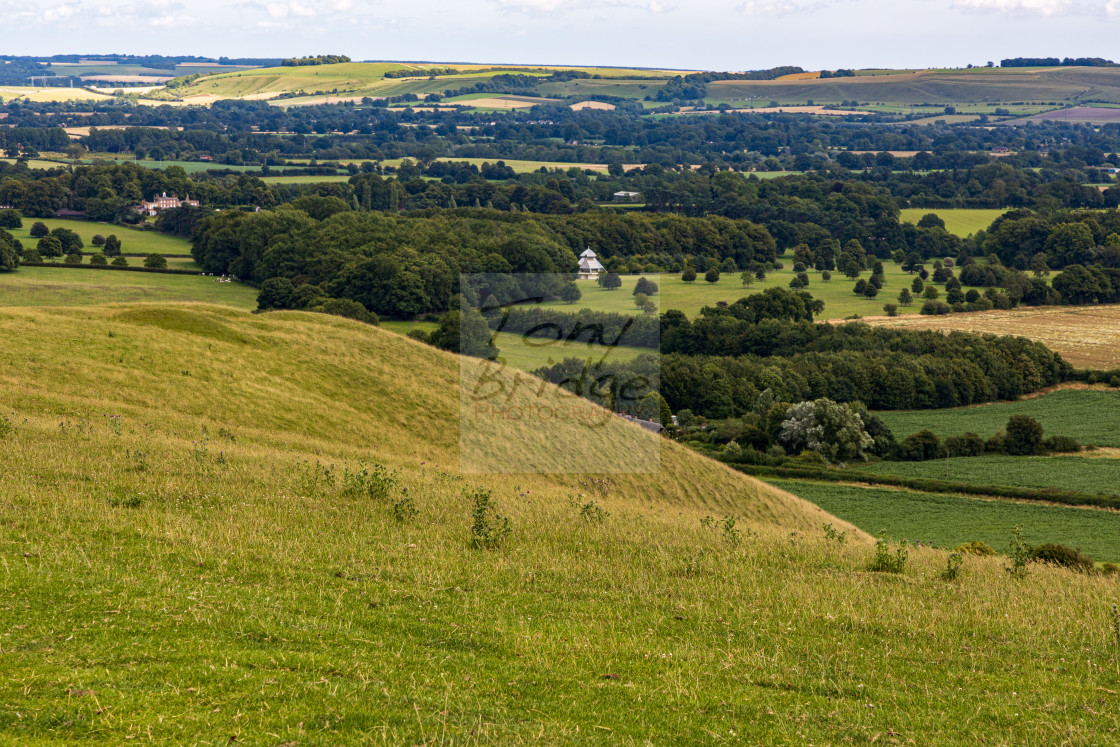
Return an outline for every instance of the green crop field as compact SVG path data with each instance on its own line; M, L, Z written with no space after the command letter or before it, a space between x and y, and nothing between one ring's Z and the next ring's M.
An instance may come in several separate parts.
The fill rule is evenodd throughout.
M1007 211L1000 209L937 209L905 208L900 211L900 221L916 224L925 215L933 213L939 216L945 223L946 230L950 233L963 237L969 236L979 230L987 230L993 222Z
M222 304L247 309L255 309L257 290L243 284L220 281L217 277L105 270L94 270L59 267L28 267L9 273L0 273L0 307L33 306L86 306L110 303L163 302L202 302ZM130 264L139 264L143 260L130 257Z
M656 300L660 305L660 310L676 309L695 317L703 306L714 306L718 301L731 302L771 287L787 288L794 275L792 257L782 257L784 269L769 272L765 281L753 281L751 288L744 288L739 273L722 273L719 281L713 284L705 282L702 272L696 281L690 284L681 280L679 273L647 276L659 284L661 291ZM834 320L857 316L882 316L884 303L896 303L898 292L904 287L909 289L913 277L888 260L884 265L885 284L876 299L867 299L852 292L854 282L837 271L832 271L832 279L827 282L822 280L819 272L809 272L810 284L805 290L826 304L820 319ZM635 313L632 291L639 275L623 275L621 288L614 290L604 290L591 280L577 281L583 297L571 308L590 308L603 311ZM915 303L909 307L898 307L899 314L917 314L921 303ZM564 302L558 300L543 304L569 308ZM871 273L865 271L861 277L866 280Z
M152 253L190 255L190 243L186 239L150 230L133 229L126 226L102 223L61 219L39 219L23 217L23 228L7 230L27 248L35 246L38 240L31 237L29 232L34 223L42 222L51 230L61 227L74 231L81 237L84 244L83 252L92 253L100 250L92 245L92 236L97 235L116 235L122 242L122 253L148 254Z
M1031 544L1054 542L1081 549L1099 562L1120 562L1120 512L993 499L989 500L962 496L795 481L772 480L772 484L812 502L834 515L852 523L873 535L883 531L892 539L931 543L936 547L950 549L974 540L986 542L1000 553L1007 553L1012 528L1021 524L1024 537Z
M853 469L883 474L960 482L981 485L995 485L1034 488L1051 488L1089 493L1120 494L1120 459L1086 456L1015 457L1007 456L980 456L976 457L941 459L924 462L878 462L866 465L854 465Z
M1120 429L1115 428L1120 419L1120 390L1063 390L1020 401L952 409L919 411L884 411L875 413L884 420L898 439L927 428L942 438L972 431L986 438L1004 429L1011 415L1026 415L1036 419L1044 426L1046 435L1060 435L1075 438L1083 444L1106 447L1120 447Z

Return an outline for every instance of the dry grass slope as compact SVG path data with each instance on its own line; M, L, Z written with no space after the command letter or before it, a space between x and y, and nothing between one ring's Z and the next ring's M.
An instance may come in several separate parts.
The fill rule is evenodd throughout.
M0 309L0 410L0 635L0 742L318 743L690 743L727 740L771 744L909 742L931 745L1116 742L1120 670L1106 602L1117 595L1116 582L1038 567L1024 584L1008 578L999 559L967 559L962 580L943 582L944 552L913 548L904 575L867 573L868 543L850 530L844 545L823 537L824 513L684 450L666 444L658 475L609 476L605 483L578 476L463 476L457 473L457 358L398 336L330 317L288 312L256 316L224 307L143 305L76 309ZM469 490L487 486L514 529L501 550L471 550ZM700 518L734 512L750 518L729 532ZM395 479L358 478L361 461L396 471Z

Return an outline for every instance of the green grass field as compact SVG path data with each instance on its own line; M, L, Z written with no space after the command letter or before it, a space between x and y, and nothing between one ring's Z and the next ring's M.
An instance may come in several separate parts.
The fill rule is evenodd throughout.
M1120 447L1120 431L1115 426L1120 416L1120 390L1064 390L1021 401L952 409L921 411L883 411L875 413L884 420L898 439L928 428L942 438L972 431L986 438L1004 429L1011 415L1027 415L1036 419L1044 426L1046 435L1060 435L1074 438L1084 444L1105 447Z
M116 159L116 163L132 163L145 168L162 170L172 166L182 167L187 174L194 174L210 170L257 171L261 168L259 164L247 165L238 165L222 164L211 161L188 161Z
M30 169L53 169L67 166L67 164L45 159L26 159L26 163ZM17 159L7 158L0 158L0 162L10 163L15 163ZM3 94L0 94L1 99Z
M100 250L92 245L92 237L99 234L103 236L114 234L122 241L121 253L190 255L190 243L186 239L150 230L139 230L120 225L63 219L39 219L24 217L22 221L23 227L19 229L8 229L9 233L22 242L25 248L34 247L38 241L30 236L30 231L35 222L42 222L51 230L61 227L74 231L81 237L84 244L83 253L93 253Z
M900 221L916 224L925 214L934 213L944 220L947 232L963 237L967 237L980 229L987 230L991 223L1007 211L1000 209L939 209L905 208L900 211Z
M986 500L961 496L807 482L772 480L773 484L803 498L873 534L885 531L889 539L928 542L939 548L952 549L963 543L978 540L986 542L1000 553L1007 553L1012 528L1021 524L1024 537L1031 544L1054 542L1078 548L1100 562L1120 562L1120 512L1046 505L997 499Z
M501 332L496 335L495 344L500 350L499 359L507 365L525 371L531 371L573 357L585 360L609 362L628 361L641 354L652 351L626 346L608 347L576 342L551 343L541 340L528 341L519 334Z
M573 343L539 344L544 341L534 340L532 345L519 334L501 332L496 334L495 343L501 352L500 359L506 365L525 371L532 371L570 357L577 357L583 359L591 358L595 361L603 360L607 350L602 346L595 346L584 343ZM429 333L437 328L439 324L432 322L402 321L382 321L381 326L385 329L404 335L413 329L419 329ZM624 361L651 351L625 346L619 346L610 350L605 361Z
M1015 457L1005 456L981 456L977 457L942 459L924 462L878 462L866 465L855 465L854 469L882 474L960 482L983 485L998 485L1031 488L1051 488L1089 493L1120 494L1120 459L1086 456Z
M485 475L459 472L459 365L479 365L348 320L289 311L257 315L215 306L140 305L124 308L4 309L0 335L20 344L0 347L0 395L4 414L0 538L0 740L16 744L47 742L397 743L564 744L672 743L817 744L1108 743L1117 730L1115 693L1120 686L1110 615L1116 581L1035 567L1025 583L1009 578L1000 559L968 558L960 581L941 581L945 552L914 548L903 575L869 573L872 548L866 536L818 509L665 440L656 473ZM513 530L498 550L472 549L470 490L486 488ZM510 450L560 434L525 427L495 434ZM1032 528L1050 520L1045 539L1063 540L1049 513L1015 515ZM1114 526L1080 543L1088 551L1119 536ZM737 534L700 520L738 514ZM844 546L825 539L826 522L849 530ZM382 466L390 479L361 478L360 463ZM1112 515L1086 511L1067 514L1114 522ZM620 423L643 443L657 437Z
M750 289L743 286L739 272L722 274L718 282L711 284L705 281L702 274L691 284L682 281L679 274L664 274L647 276L661 286L658 301L661 311L676 309L691 317L698 315L703 306L712 306L721 301L729 303L772 287L787 288L794 275L792 257L781 257L785 269L769 272L765 281L753 281ZM886 261L884 265L885 286L875 299L867 299L852 292L854 282L837 271L832 272L832 280L824 282L819 272L809 272L810 284L805 290L825 303L825 310L818 318L833 320L857 316L878 316L884 314L883 307L886 303L896 303L899 291L904 287L909 289L914 276L904 272L894 262ZM559 300L545 303L563 308L591 308L603 311L635 313L632 291L639 275L621 275L622 286L615 290L604 290L591 280L577 281L583 297L572 307ZM898 307L899 314L917 314L921 304L916 303L908 307ZM871 274L866 271L860 276L866 280Z
M271 176L261 177L261 181L267 184L302 184L325 183L333 182L344 183L351 179L350 175L328 175L316 176L300 175L298 176Z
M59 306L87 306L111 303L162 302L199 302L223 304L244 309L255 309L257 291L249 286L230 282L220 282L216 277L104 270L95 270L28 266L11 273L0 273L0 307ZM129 260L132 265L143 261L137 258Z
M538 171L543 167L550 169L568 169L574 167L582 169L606 172L607 164L561 162L551 161L538 161L496 158L467 158L440 158L435 160L454 162L466 162L480 167L485 163L496 164L499 160L518 173L527 173ZM399 167L403 159L387 159L381 162L385 166ZM628 167L641 166L627 164ZM349 162L343 162L344 166Z

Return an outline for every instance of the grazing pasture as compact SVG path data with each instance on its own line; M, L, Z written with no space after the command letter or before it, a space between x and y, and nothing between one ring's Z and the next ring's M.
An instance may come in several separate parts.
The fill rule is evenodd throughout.
M61 306L88 306L117 303L162 302L204 302L249 309L256 308L257 290L243 284L223 281L213 276L186 275L52 267L25 266L12 273L0 273L0 307ZM130 265L143 264L140 258L129 258Z
M30 236L30 231L35 222L43 222L48 229L65 228L75 232L80 236L84 244L83 253L97 253L101 248L93 247L92 240L94 235L116 235L121 241L121 251L125 254L138 254L189 255L191 251L190 243L187 239L151 230L142 230L130 228L122 225L63 219L40 219L25 217L22 219L23 227L19 229L8 229L9 233L22 242L25 248L34 247L38 240Z
M952 549L964 543L977 540L985 542L1001 553L1007 553L1013 527L1020 525L1026 542L1034 545L1053 542L1079 548L1099 562L1120 562L1120 512L941 494L796 481L767 480L772 484L807 500L872 534L884 532L890 539L929 543L936 547Z
M1011 415L1025 415L1035 418L1043 425L1046 435L1060 435L1074 438L1083 444L1104 447L1120 447L1120 430L1115 426L1120 420L1120 390L1104 389L1064 389L1023 400L951 409L916 411L881 411L876 413L899 439L922 430L930 430L942 438L973 431L986 439L1003 429ZM1120 493L1120 472L1117 481Z
M1120 367L1120 305L1094 305L1086 306L1022 307L1016 309L934 316L910 316L903 318L880 317L867 320L871 323L887 326L934 329L945 331L957 330L1026 337L1044 343L1074 365L1083 368L1106 369Z
M647 276L660 286L661 291L657 300L662 311L676 308L691 317L698 315L703 306L712 306L721 301L729 303L772 287L787 288L794 275L792 257L782 257L785 269L769 272L765 281L754 280L749 288L743 286L739 272L721 274L720 280L713 284L706 282L702 272L694 283L685 283L678 273ZM884 263L885 285L876 298L868 299L853 293L854 281L833 270L831 281L823 281L819 272L809 272L810 284L805 290L825 303L824 311L818 318L824 320L837 320L857 316L882 315L884 303L895 303L898 292L904 287L909 288L913 276L901 270L899 266L889 261ZM622 286L615 290L602 289L593 280L576 281L583 297L571 308L591 308L603 311L636 313L632 292L639 275L621 275ZM917 314L921 303L915 303L909 307L898 307L899 314ZM569 306L558 300L544 304L565 307ZM861 277L866 280L871 273L865 271Z
M945 227L948 232L964 238L980 230L986 230L998 218L1007 211L1000 209L940 209L906 208L900 210L900 222L909 222L916 225L921 218L930 213L938 215L945 223Z

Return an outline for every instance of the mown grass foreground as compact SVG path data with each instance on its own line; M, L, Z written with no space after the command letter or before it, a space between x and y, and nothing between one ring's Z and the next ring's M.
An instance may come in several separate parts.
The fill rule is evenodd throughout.
M1108 606L1120 589L1109 579L1038 566L1021 582L1008 576L1002 559L967 558L959 581L944 582L945 552L912 548L902 575L866 571L873 550L868 538L810 505L666 442L659 474L466 477L457 471L457 358L390 333L331 317L291 312L258 315L216 306L125 306L75 309L0 309L0 408L8 419L0 445L0 741L175 742L280 744L399 743L735 743L1097 744L1115 742L1119 732L1120 652ZM513 531L497 549L472 549L470 494L486 488ZM828 522L847 532L844 543L824 537Z

